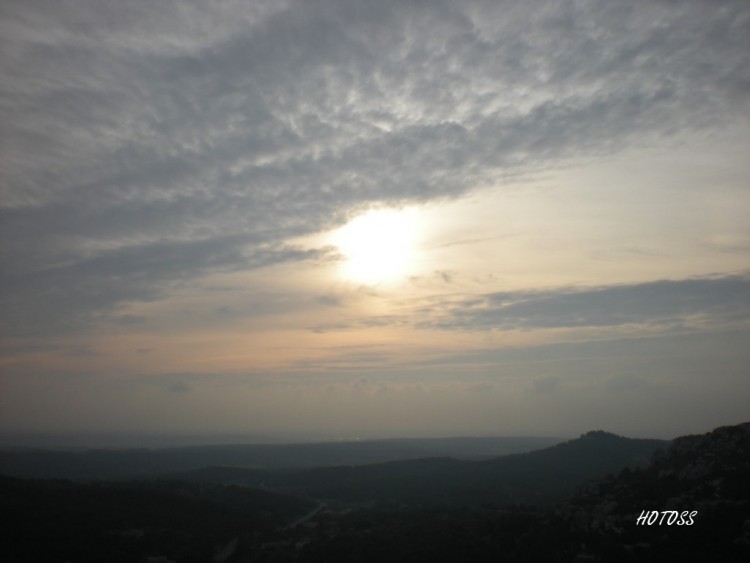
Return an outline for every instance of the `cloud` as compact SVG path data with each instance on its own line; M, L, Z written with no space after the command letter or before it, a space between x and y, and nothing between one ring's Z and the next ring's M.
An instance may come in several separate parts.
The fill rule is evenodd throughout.
M689 328L696 319L718 324L744 321L750 313L750 278L739 276L683 279L586 288L562 288L534 291L501 292L469 297L442 305L436 302L422 311L434 314L434 319L417 323L422 328L434 328L444 330L486 330L490 329L521 330L548 328L612 327L627 325L649 325L664 328Z
M615 393L626 393L640 390L648 386L648 382L641 377L628 373L613 376L606 381L606 388Z
M713 330L744 325L750 313L750 278L744 274L588 287L569 287L474 294L421 297L401 302L403 312L362 317L338 323L316 325L310 329L319 333L378 327L400 327L448 331L525 330L566 328L593 328L638 326L660 331Z
M246 254L243 241L233 236L209 240L173 243L155 243L121 248L72 263L52 266L29 274L17 273L7 270L0 276L4 294L3 334L38 335L75 331L85 326L101 312L105 312L126 301L135 300L149 301L163 297L170 288L203 274L225 271L233 271L293 260L299 260L316 256L317 252L285 247L272 248L256 247ZM128 325L143 323L145 319L130 315L120 315L113 318L116 323Z
M188 393L191 389L190 386L182 382L176 382L167 387L168 392L180 395Z
M543 377L538 377L532 381L532 389L534 393L541 395L548 395L556 393L561 385L561 379L557 376L545 376Z
M174 284L218 271L232 271L321 256L287 247L286 240L342 223L349 209L375 202L423 202L454 196L554 165L561 159L605 153L700 128L719 127L748 113L750 9L744 2L630 2L549 2L532 6L506 2L331 1L218 3L183 2L179 10L142 1L118 5L81 0L73 2L6 2L0 16L3 147L0 218L3 334L9 336L83 328L127 302L162 298ZM483 304L489 318L473 315L480 325L497 323L494 303ZM547 312L542 323L555 323Z
M318 303L327 307L338 307L342 305L343 301L341 296L329 294L319 296L314 300Z
M466 385L466 390L471 393L475 393L481 395L488 393L493 393L495 390L495 386L492 382L486 381L482 381Z

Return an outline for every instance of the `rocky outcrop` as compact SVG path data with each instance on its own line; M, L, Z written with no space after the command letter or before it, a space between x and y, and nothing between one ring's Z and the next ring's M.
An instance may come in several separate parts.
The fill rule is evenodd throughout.
M587 487L556 511L558 515L569 522L572 527L590 539L587 554L597 560L631 560L672 559L693 561L705 557L719 561L750 561L750 422L733 426L722 427L703 435L696 435L677 438L665 449L655 453L650 464L644 468L624 470L618 475Z

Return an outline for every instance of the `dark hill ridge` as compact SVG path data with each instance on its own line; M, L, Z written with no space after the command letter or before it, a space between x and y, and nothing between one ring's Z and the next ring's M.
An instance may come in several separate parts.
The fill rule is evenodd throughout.
M675 439L664 456L656 459L654 464L662 477L675 476L682 481L689 482L717 478L723 479L735 472L746 472L750 467L750 422L732 426L721 427L707 434L686 436Z
M0 499L12 519L0 532L0 560L36 563L48 561L138 561L156 555L181 562L214 560L230 546L237 550L229 561L363 562L368 561L474 561L647 562L750 561L750 422L668 442L629 439L597 431L544 450L474 463L445 458L357 467L322 468L314 471L251 471L241 468L208 468L188 474L200 482L189 483L167 480L142 482L92 483L22 480L0 477ZM583 470L601 471L619 459L640 460L650 448L651 463L639 466L631 464L581 488L567 500L544 507L513 504L500 508L494 498L497 474L512 478L557 475L566 490ZM363 472L389 494L392 502L343 506L271 491L205 482L215 480L258 482L264 488L281 485L309 478L308 486L337 488L330 481L338 477L345 492L340 496L362 494ZM680 526L636 525L642 511L696 511L693 524ZM420 474L424 493L441 485L454 496L452 501L432 503L392 500L419 483ZM519 498L526 483L507 485Z
M657 451L648 466L622 472L617 476L591 486L557 510L571 525L571 533L587 535L591 546L599 545L597 560L750 561L750 422L737 425L721 427L702 435L685 436L673 440L665 450ZM635 525L643 511L661 511L695 512L692 525Z
M559 438L521 437L469 437L461 438L400 439L294 444L226 445L147 449L60 451L28 449L13 449L0 452L0 473L18 477L84 479L123 479L147 477L170 472L179 472L213 466L229 466L259 469L306 468L345 465L361 465L391 461L443 456L465 459L477 459L535 450L560 442Z
M446 457L392 462L362 466L327 467L296 471L260 473L234 468L211 468L184 474L180 478L239 483L250 486L262 486L321 499L351 502L412 503L526 503L547 502L563 498L588 481L602 478L609 473L645 464L657 449L668 443L660 440L635 440L597 431L588 433L577 439L529 453L504 456L484 461L461 461Z
M729 563L750 562L750 424L719 428L708 434L678 438L656 453L649 464L640 468L622 470L619 474L588 485L567 501L545 508L514 505L500 510L494 505L453 505L378 507L357 510L319 522L324 531L334 529L347 530L346 534L335 536L316 533L303 551L295 553L295 561L306 562L346 561L354 563L369 561L409 561L413 563L443 561L521 562L536 561L623 563L644 563L668 561L691 563L714 561ZM667 510L696 511L691 525L637 525L637 519L644 510L661 512ZM545 456L579 448L596 450L606 441L615 446L620 438L594 433L543 452Z
M612 501L617 503L610 506L611 513L644 509L654 510L691 509L707 510L726 502L740 502L750 507L750 422L738 425L722 427L703 435L694 435L677 438L664 450L658 450L648 466L631 470L623 470L617 477L606 480L578 496L578 501L583 502L590 498L598 503ZM748 520L748 531L750 534L750 510L747 514Z
M0 529L0 561L19 563L99 562L120 563L149 560L191 562L216 561L217 547L242 540L242 548L252 545L257 537L271 536L275 530L311 511L316 505L308 500L270 492L239 487L163 481L155 482L108 482L85 483L56 480L29 480L0 476L0 497L5 514L10 515Z

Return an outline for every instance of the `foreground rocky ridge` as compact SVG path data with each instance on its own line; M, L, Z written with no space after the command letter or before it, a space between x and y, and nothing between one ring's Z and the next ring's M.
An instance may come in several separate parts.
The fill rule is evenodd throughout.
M569 523L573 529L589 535L599 546L612 546L602 550L612 557L614 547L636 559L658 554L680 557L682 561L721 556L718 560L750 560L750 422L733 426L721 427L707 434L686 436L675 439L666 449L657 451L648 467L622 470L619 475L588 486L570 501L559 506L554 513Z

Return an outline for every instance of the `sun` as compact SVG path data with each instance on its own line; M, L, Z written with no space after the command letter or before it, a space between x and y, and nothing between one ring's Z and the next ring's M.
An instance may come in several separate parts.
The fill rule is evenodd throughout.
M408 275L414 268L418 223L415 210L401 209L379 209L369 211L355 218L345 226L335 232L333 242L345 257L341 272L349 280L365 284L375 284L397 280Z

